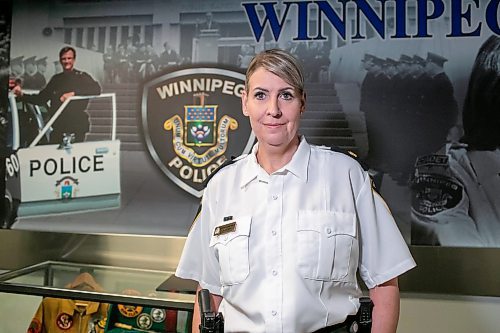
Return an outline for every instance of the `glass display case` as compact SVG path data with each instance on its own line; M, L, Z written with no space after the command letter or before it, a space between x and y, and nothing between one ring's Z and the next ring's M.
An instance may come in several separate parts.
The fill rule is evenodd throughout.
M31 295L112 303L129 304L144 306L164 308L172 308L180 310L193 310L194 295L188 293L157 291L158 286L173 275L173 271L166 271L86 264L54 261L47 261L37 264L0 274L0 292L23 294Z
M191 330L192 311L194 304L193 283L186 289L186 280L177 280L173 274L177 266L185 239L181 237L108 234L85 234L42 232L19 230L0 230L0 309L0 332L41 331L41 324L49 332L55 331L45 325L55 325L64 331L68 326L83 324L81 332L100 332L113 333L132 332L185 333Z

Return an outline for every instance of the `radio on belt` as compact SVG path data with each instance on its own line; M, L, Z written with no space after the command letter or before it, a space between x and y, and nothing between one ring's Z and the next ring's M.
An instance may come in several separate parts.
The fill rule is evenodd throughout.
M372 322L372 317L373 303L369 297L361 297L360 300L360 307L358 311L358 315L359 333L367 333L371 332Z

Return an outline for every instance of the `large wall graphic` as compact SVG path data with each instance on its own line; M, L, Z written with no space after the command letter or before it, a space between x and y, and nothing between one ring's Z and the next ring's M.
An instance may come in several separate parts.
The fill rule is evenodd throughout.
M500 1L447 0L269 1L188 0L184 1L148 0L71 1L67 0L36 1L20 0L12 3L11 28L2 33L2 43L7 43L10 34L10 78L23 92L2 97L2 104L9 105L6 117L6 153L7 209L2 226L7 228L57 231L186 235L203 191L203 182L228 159L249 152L255 140L240 104L245 69L256 52L275 47L287 49L302 61L306 73L307 103L300 130L311 143L338 147L355 152L361 161L369 166L378 190L387 201L406 240L413 245L500 247L500 150L486 152L464 145L462 111L471 69L479 49L490 36L500 35ZM63 70L58 52L66 45L76 49L75 68L81 71L70 85L88 75L90 80L76 85L82 94L63 103L41 97ZM66 117L73 109L85 110L86 118ZM497 170L496 178L481 186L492 166ZM81 141L73 128L75 122L85 128ZM100 94L89 87L95 81L100 86ZM461 171L472 168L474 174Z

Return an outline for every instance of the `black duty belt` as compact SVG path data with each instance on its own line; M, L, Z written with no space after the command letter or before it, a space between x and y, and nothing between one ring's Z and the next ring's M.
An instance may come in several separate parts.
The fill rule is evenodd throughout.
M333 333L337 330L344 329L346 333L347 332L354 333L358 332L358 330L357 315L349 315L344 322L322 328L313 332L314 333Z
M371 332L373 303L369 297L361 297L359 301L360 301L360 307L356 315L348 315L346 319L343 323L340 323L320 329L312 333L334 333L339 332L358 333L362 333Z

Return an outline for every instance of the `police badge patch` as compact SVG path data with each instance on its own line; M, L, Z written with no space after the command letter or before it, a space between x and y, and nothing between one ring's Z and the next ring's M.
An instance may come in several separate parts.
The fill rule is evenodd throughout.
M462 185L450 177L436 174L420 174L413 180L412 187L412 208L418 213L431 216L448 209L455 207L462 199L462 193L463 189Z
M233 156L249 153L255 140L248 119L241 113L241 95L244 90L244 74L236 70L225 68L207 66L175 70L143 83L141 105L141 117L144 140L147 150L156 164L168 178L184 190L197 197L201 197L205 180L225 162Z

